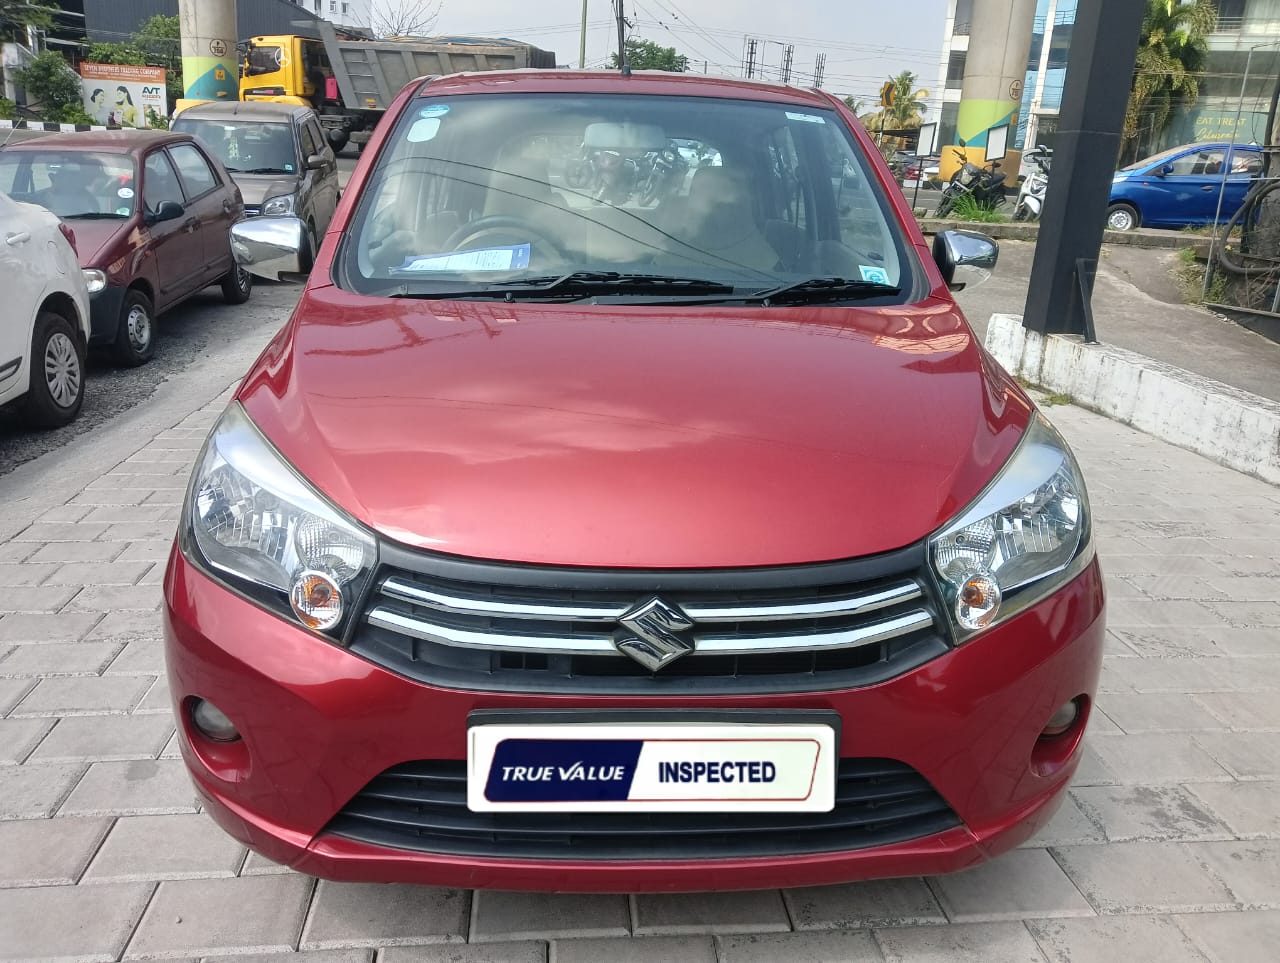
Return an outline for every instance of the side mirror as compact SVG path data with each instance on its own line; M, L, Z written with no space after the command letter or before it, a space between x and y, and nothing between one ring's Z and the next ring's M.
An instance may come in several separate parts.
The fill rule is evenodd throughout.
M161 222L176 219L182 217L185 212L183 205L175 201L162 201L155 211L151 213L149 220L153 223Z
M1164 164L1155 172L1157 176L1164 177L1174 173L1174 167L1170 164Z
M936 234L933 245L933 256L950 290L957 291L982 283L988 279L996 266L999 250L995 241L983 234L960 230L949 230Z
M305 235L303 222L296 217L273 216L245 219L234 224L230 232L232 253L236 262L256 276L272 280L297 280L287 275L302 275L302 251Z
M320 170L326 168L329 162L327 158L322 153L317 153L307 157L305 163L306 168L312 170Z

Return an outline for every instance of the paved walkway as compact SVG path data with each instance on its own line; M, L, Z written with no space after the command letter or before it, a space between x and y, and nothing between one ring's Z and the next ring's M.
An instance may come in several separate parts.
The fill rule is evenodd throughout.
M549 896L319 883L269 864L221 834L196 806L174 744L157 624L162 570L190 462L222 402L209 393L119 426L50 467L33 463L0 483L0 959L257 958L297 951L308 961L556 961L929 961L1267 961L1280 957L1280 562L1280 491L1071 406L1048 411L1078 451L1089 478L1110 592L1110 649L1085 761L1062 812L1042 835L1014 853L962 875L789 891L673 896Z

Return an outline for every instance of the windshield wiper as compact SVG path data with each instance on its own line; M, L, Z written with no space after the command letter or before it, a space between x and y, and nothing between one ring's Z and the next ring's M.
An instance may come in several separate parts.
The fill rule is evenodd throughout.
M122 215L112 212L83 212L81 213L60 215L64 220L75 219L116 219L125 217L128 215Z
M250 174L287 174L294 173L283 168L277 167L260 167L249 169L235 171ZM232 168L228 168L229 171L236 170Z
M611 272L594 272L580 271L563 275L526 278L497 282L486 287L459 291L435 292L417 292L404 285L389 296L426 299L496 298L510 301L527 298L554 297L582 298L594 295L651 294L679 296L718 295L733 294L733 285L702 279L673 276Z
M900 287L878 282L845 279L840 277L816 277L757 292L743 299L744 303L774 304L797 303L809 303L831 300L855 300L896 295L900 293Z

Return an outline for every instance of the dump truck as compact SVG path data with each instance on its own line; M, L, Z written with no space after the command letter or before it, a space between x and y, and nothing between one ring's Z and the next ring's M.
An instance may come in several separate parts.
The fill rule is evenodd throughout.
M313 24L320 38L295 35L258 36L248 41L241 67L240 99L305 104L316 108L332 148L340 151L349 141L363 146L396 93L408 82L418 77L468 71L556 67L555 53L507 38L460 37L406 38L373 40L338 34L327 20Z

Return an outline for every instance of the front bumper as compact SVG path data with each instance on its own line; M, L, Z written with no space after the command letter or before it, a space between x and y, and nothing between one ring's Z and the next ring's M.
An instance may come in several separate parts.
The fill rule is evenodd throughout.
M114 344L117 338L119 327L122 304L128 289L124 286L110 284L103 289L90 297L90 314L91 328L89 344L93 346Z
M181 750L206 809L227 832L268 858L309 874L332 879L576 892L688 891L809 886L860 879L951 872L978 863L1025 840L1050 818L1076 767L1084 720L1047 752L1037 738L1051 714L1066 701L1096 691L1104 634L1102 577L1096 561L1053 596L958 649L887 682L858 689L817 693L651 698L469 692L429 686L400 677L269 614L210 579L175 550L166 575L165 635L169 675L178 718ZM465 759L466 716L475 709L542 710L551 709L830 709L841 715L841 757L898 759L922 773L960 817L963 825L917 839L847 851L735 859L593 860L476 858L428 853L371 845L325 832L328 822L374 777L392 766L421 759ZM195 695L213 700L245 735L230 746L211 743L192 729L184 704Z

